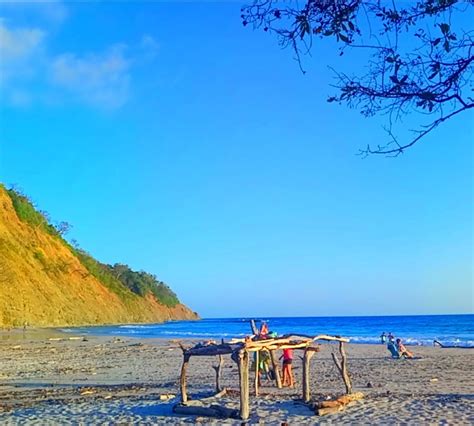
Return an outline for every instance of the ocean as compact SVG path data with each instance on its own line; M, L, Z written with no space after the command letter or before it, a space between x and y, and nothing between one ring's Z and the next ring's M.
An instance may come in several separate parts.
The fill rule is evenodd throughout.
M311 335L325 334L349 337L352 343L363 343L374 344L380 342L380 336L382 332L391 332L395 337L400 338L408 345L433 345L434 338L447 345L474 346L474 315L440 315L394 316L340 317L284 317L254 318L258 321L266 321L270 330L282 335L290 332ZM240 337L251 334L249 322L251 318L221 318L217 319L203 319L199 321L176 321L159 324L138 324L107 326L65 328L64 331L88 335L103 335L148 338L162 338L225 339Z

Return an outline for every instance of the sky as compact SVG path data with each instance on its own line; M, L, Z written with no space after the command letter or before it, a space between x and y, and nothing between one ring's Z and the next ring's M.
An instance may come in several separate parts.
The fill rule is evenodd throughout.
M359 111L325 101L334 92L331 66L345 71L364 68L366 58L348 54L340 57L330 42L318 44L305 60L306 74L302 74L290 51L281 49L273 36L241 26L239 2L168 3L160 2L63 3L59 2L0 3L0 182L17 185L56 221L66 221L74 225L68 236L102 262L125 263L136 269L151 272L170 285L181 300L204 317L373 315L473 313L473 114L455 117L397 159L372 156L363 160L355 154L361 147L386 141L383 117L363 118ZM399 128L402 137L421 119L408 116Z

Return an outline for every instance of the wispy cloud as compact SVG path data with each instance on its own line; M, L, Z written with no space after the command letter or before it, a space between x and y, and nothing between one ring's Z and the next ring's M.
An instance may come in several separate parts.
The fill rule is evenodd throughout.
M37 64L41 62L41 58L45 37L45 32L37 28L11 28L6 25L4 20L0 20L0 89L2 96L4 102L8 102L15 106L25 106L31 104L31 94L23 88L21 88L24 82L33 81L37 76L38 68Z
M11 29L7 28L2 20L0 23L0 41L1 63L22 59L26 58L39 47L44 38L44 33L42 30L34 28L27 28Z
M109 46L101 51L83 53L65 52L54 54L48 51L46 30L33 27L13 27L0 18L0 87L3 99L13 106L25 106L34 102L52 100L54 104L63 103L83 103L90 106L108 109L119 108L127 102L130 96L134 68L151 61L156 57L159 47L155 39L145 34L140 41L132 45L120 44Z
M129 95L130 73L129 75L130 62L124 55L126 47L121 45L112 47L103 53L80 56L70 53L63 54L53 59L51 67L53 84L65 90L77 99L93 105L108 108L116 108L122 106L127 100Z

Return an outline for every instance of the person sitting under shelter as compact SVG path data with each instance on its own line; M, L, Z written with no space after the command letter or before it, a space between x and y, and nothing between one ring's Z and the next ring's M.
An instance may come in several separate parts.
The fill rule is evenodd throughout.
M268 351L264 349L264 350L259 351L257 356L257 351L255 351L253 355L253 359L251 367L251 370L256 372L258 376L258 382L260 386L261 384L262 375L267 381L271 380L270 365L270 355Z

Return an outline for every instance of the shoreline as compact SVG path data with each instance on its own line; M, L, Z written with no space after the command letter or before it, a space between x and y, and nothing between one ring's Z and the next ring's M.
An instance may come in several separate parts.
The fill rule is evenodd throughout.
M221 340L216 338L211 338L208 336L184 337L171 335L166 337L162 336L149 336L133 335L122 333L111 333L103 334L97 333L75 332L74 329L94 327L113 327L117 325L108 325L93 326L37 327L27 327L26 330L21 327L9 328L11 329L0 328L0 341L15 340L34 340L51 339L74 340L82 338L92 338L96 337L103 338L115 338L141 340L149 341L153 340L168 341L172 340L195 343L200 341L215 340ZM386 343L376 342L361 342L350 340L354 338L349 336L343 336L348 338L351 345L365 345L386 347ZM422 347L437 347L434 343L435 338L431 344L405 342L405 346L413 348ZM474 349L474 346L448 346L446 347L440 347L440 349ZM121 325L136 325L134 324L118 324ZM229 340L228 337L223 340ZM72 330L67 331L63 329Z
M114 327L123 325L130 326L136 325L140 326L144 324L125 324L111 325L107 324L94 326L69 326L47 327L27 327L25 331L22 327L13 327L9 329L0 328L0 340L34 340L62 338L64 340L75 340L79 338L92 338L97 337L110 338L133 339L138 340L142 339L146 341L153 340L159 340L166 341L173 340L196 343L200 341L215 340L220 340L220 338L212 337L206 335L191 337L184 337L171 335L167 336L147 336L122 333L89 333L78 330L83 328L106 327ZM415 343L405 340L404 345L414 349L420 347L428 348L433 347L438 347L441 349L474 349L474 346L460 346L451 345L444 347L435 346L434 339L428 343ZM360 339L359 337L343 336L349 339L351 345L368 345L385 347L387 343L375 342L361 342L353 339ZM159 325L162 323L150 323L150 325ZM230 337L225 337L224 340L230 340ZM77 333L74 329L78 329ZM176 322L174 320L169 322Z

